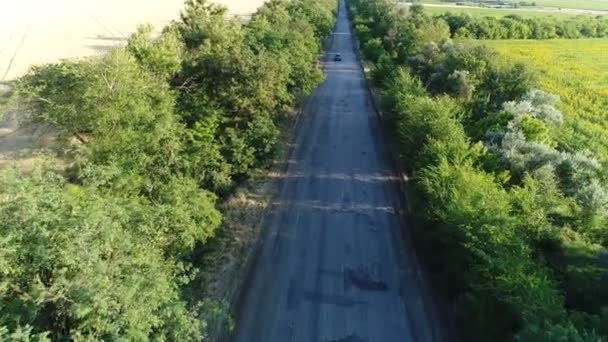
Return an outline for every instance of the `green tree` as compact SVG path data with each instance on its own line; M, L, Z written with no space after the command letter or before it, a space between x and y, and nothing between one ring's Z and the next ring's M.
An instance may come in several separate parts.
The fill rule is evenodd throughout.
M372 62L375 63L379 60L383 52L383 42L379 38L371 39L364 43L362 50L365 57Z
M287 2L271 2L263 6L247 27L244 39L246 44L253 50L259 53L263 50L273 51L277 57L281 56L290 67L284 69L289 72L289 91L298 95L310 93L319 83L324 78L318 66L318 58L320 50L320 36L316 36L316 28L303 17L295 17L290 11L299 11L301 7L289 7Z
M221 192L229 187L231 183L232 166L225 159L222 153L222 148L219 136L220 135L219 114L210 114L208 117L197 122L190 129L186 130L185 144L183 156L180 161L180 166L183 167L185 173L198 181L203 187L217 192Z
M599 342L604 340L592 333L588 333L579 331L571 324L564 324L539 323L538 324L530 325L516 336L516 341L521 342Z
M105 56L77 62L67 62L34 68L32 72L24 77L20 84L20 91L29 101L33 120L49 123L55 126L64 138L78 140L72 146L79 170L90 164L112 166L121 171L115 175L123 180L114 179L114 184L121 186L123 191L139 192L150 190L154 183L171 174L181 148L182 129L174 113L174 96L167 84L141 68L135 59L125 49L115 49Z
M144 25L139 27L135 33L129 37L127 48L128 52L135 57L140 64L146 69L164 79L170 79L180 69L184 51L183 43L178 31L173 27L168 28L156 39L152 38L153 27L150 25Z
M141 224L155 224L151 220L154 209L135 199L126 199L101 194L90 188L66 184L58 175L37 169L30 177L19 177L13 170L0 173L0 229L2 276L0 280L0 324L15 332L23 325L29 325L33 334L48 332L53 340L69 339L80 340L126 339L133 340L164 339L199 340L199 323L197 318L187 310L178 293L178 277L181 273L174 262L167 260L150 235L139 234Z

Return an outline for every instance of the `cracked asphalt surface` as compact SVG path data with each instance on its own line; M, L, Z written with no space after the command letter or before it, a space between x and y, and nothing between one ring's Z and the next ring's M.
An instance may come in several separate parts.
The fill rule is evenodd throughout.
M397 176L393 170L355 51L345 6L342 1L332 44L325 65L326 81L316 89L304 109L297 132L289 166L282 184L282 190L266 219L268 230L246 291L243 296L233 342L384 342L435 341L437 320L432 319L420 285L420 273L412 253L401 238ZM342 54L342 62L333 62L333 53Z

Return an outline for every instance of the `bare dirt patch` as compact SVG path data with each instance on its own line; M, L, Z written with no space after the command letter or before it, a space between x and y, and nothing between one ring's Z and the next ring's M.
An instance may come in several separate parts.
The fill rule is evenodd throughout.
M29 125L25 124L20 120L23 116L19 115L20 110L16 106L6 106L8 92L8 88L4 86L0 90L0 169L11 166L17 167L22 171L28 171L36 164L40 162L60 162L54 157L57 144L55 130L47 125Z

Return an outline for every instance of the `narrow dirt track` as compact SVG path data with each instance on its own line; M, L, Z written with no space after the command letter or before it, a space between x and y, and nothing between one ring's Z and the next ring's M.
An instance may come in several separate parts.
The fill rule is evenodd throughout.
M266 220L268 229L247 290L244 295L234 338L236 342L382 342L437 341L433 336L438 322L430 318L419 284L419 271L399 236L401 224L398 212L398 184L381 137L379 127L355 52L348 20L343 1L326 68L326 80L313 94L302 116L288 170L282 184L282 190ZM343 61L334 63L330 57L337 52L342 53Z

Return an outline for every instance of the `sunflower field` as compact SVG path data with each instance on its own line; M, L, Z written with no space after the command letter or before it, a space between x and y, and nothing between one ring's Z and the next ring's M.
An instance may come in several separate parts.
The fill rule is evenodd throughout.
M587 149L591 151L603 160L608 159L608 39L579 39L577 40L507 40L485 41L483 43L499 51L505 62L520 61L528 63L533 69L537 70L537 81L543 90L560 96L561 108L565 115L565 123L553 132L555 139L566 149L578 150Z

